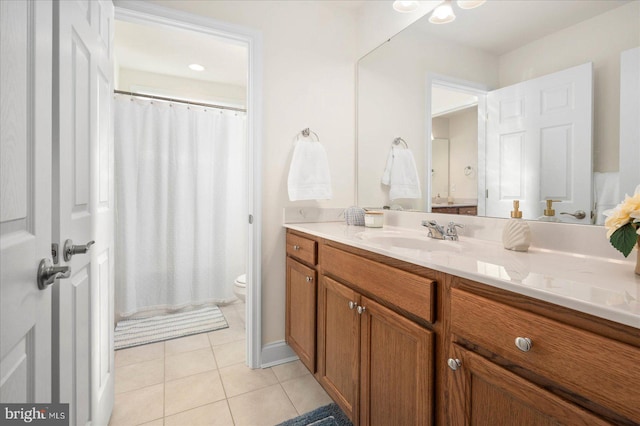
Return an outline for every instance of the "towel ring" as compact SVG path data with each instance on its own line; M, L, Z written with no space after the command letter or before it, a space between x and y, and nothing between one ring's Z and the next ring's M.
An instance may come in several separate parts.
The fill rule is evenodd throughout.
M299 140L300 135L301 135L306 138L306 137L310 137L310 135L314 135L316 137L316 141L319 142L319 137L316 133L312 131L308 128L304 128L296 137L296 141ZM313 137L310 138L313 140Z
M398 137L393 140L393 145L399 145L402 143L407 150L408 148L408 144L400 137Z

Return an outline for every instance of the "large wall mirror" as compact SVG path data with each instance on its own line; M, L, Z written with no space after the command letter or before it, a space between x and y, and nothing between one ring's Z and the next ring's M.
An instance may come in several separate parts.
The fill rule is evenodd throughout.
M442 207L475 206L478 216L507 217L513 200L519 198L526 219L544 219L545 200L556 200L554 221L574 223L602 223L601 211L617 201L596 192L596 186L619 180L620 160L620 119L621 53L640 46L640 2L611 0L597 1L489 1L474 9L462 10L452 1L456 20L446 24L431 24L428 14L358 61L357 203L364 207L437 212ZM414 180L405 156L396 156L404 161L401 186L419 183L421 198L389 199L390 187L381 183L381 178L392 156L393 141L400 136L411 152L418 176Z

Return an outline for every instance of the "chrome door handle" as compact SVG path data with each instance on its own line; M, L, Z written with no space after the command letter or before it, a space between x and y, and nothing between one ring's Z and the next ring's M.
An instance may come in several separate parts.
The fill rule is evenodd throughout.
M366 307L362 306L357 306L356 310L358 314L362 314L366 311Z
M575 218L580 220L585 218L586 216L586 215L585 211L579 210L578 210L573 213L566 212L562 212L559 214L564 215L569 215L575 217Z
M64 261L70 261L73 255L78 254L82 254L86 253L95 242L96 241L90 241L85 245L73 245L73 241L70 239L66 239L63 249L64 257Z
M358 306L357 303L353 302L354 301L349 301L348 305L350 310L352 310Z
M69 266L53 266L51 262L48 258L43 258L40 262L38 267L37 278L38 288L42 290L46 289L50 285L57 279L69 278L71 274L71 270Z
M313 277L309 276L306 276L306 282L310 283L311 282L313 281Z

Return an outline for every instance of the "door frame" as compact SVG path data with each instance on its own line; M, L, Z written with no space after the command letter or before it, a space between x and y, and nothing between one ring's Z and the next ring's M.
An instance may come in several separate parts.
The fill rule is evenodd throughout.
M114 0L115 12L115 19L143 24L177 28L202 33L246 45L248 50L247 122L247 208L249 230L248 234L246 316L246 363L251 368L261 368L262 337L261 322L261 267L262 159L262 92L263 70L263 45L261 32L253 29L220 21L210 18L143 2L127 0Z
M470 94L476 96L478 99L477 107L478 111L478 138L477 142L478 150L477 178L478 186L478 198L477 202L478 210L478 216L484 215L485 205L485 198L479 194L484 194L486 190L485 173L485 161L484 156L486 145L486 98L489 88L482 84L436 73L427 73L426 78L425 127L425 165L427 173L425 173L425 211L430 212L432 196L431 186L432 182L431 175L428 171L432 170L432 141L431 137L432 133L432 87L436 86Z

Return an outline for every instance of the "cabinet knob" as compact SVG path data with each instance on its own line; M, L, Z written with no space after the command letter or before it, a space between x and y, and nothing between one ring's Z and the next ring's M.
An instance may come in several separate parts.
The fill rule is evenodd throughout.
M294 251L298 251L300 250L300 246L296 245L294 245L293 248Z
M517 337L515 340L515 344L518 349L524 352L529 352L533 344L531 340L531 339L524 337Z
M349 301L348 305L350 310L352 310L357 307L357 303L353 302L354 301Z
M462 364L460 360L458 359L449 358L447 361L447 363L450 369L454 371L455 371L460 368Z
M357 310L356 308L358 314L361 314L367 309L363 306L357 306Z
M309 276L306 276L306 282L310 283L311 282L313 281L313 277Z

